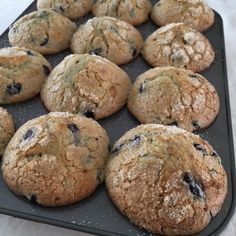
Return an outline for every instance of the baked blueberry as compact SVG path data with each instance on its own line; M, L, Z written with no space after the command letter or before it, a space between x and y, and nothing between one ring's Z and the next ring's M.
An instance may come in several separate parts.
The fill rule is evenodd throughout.
M118 153L120 150L124 145L124 143L114 146L113 151L112 149L111 153Z
M47 45L47 44L49 40L48 35L47 35L40 44L40 46L44 46Z
M135 55L137 55L138 51L135 47L131 46L130 51L133 58L137 56Z
M189 190L193 195L199 198L204 198L205 195L202 189L202 188L201 184L196 181L190 173L186 172L184 174L183 180L188 184Z
M211 155L211 156L218 157L220 156L218 154L214 149Z
M194 78L194 79L199 77L195 74L189 74L189 77Z
M207 152L207 151L205 147L199 144L195 143L192 145L196 148L194 149L198 149L197 150L202 152L204 156L209 154Z
M61 6L60 5L59 10L62 14L63 13L65 12L65 9Z
M197 121L193 120L195 121L192 121L192 124L195 129L200 129L201 128Z
M131 145L134 146L139 144L141 140L141 136L137 135L135 135L134 138L133 138L129 140Z
M35 55L31 52L33 51L28 50L26 51L27 55L31 56Z
M88 118L93 118L94 120L95 116L95 115L93 111L89 110L88 110L84 112L84 115Z
M76 126L78 125L72 124L67 124L67 128L71 131L74 137L74 141L77 146L80 142L79 135L78 136L79 132L78 134L79 128Z
M97 48L92 50L91 51L90 49L89 54L94 55L100 55L102 51L102 48Z
M174 126L178 127L178 122L176 121L174 121L169 124L170 126Z
M33 204L37 204L37 196L38 195L35 194L31 195L30 200L31 203Z
M23 140L31 139L34 135L34 131L33 128L30 128L30 130L29 128L23 136Z
M79 130L79 128L74 124L67 124L68 129L74 134L78 132Z
M22 88L22 85L19 83L17 83L13 82L12 84L8 85L7 86L6 92L10 95L15 95L20 93Z
M139 93L142 93L144 91L145 87L145 83L141 83L139 87L139 91L138 89Z
M48 66L43 65L44 72L47 77L50 73L50 70Z

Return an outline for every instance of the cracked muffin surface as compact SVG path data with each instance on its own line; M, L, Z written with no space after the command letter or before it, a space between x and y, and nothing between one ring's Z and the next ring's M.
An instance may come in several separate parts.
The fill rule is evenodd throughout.
M143 23L148 20L148 16L150 11L151 11L152 5L149 0L125 0L127 1L119 0L98 0L93 6L92 11L95 16L108 16L117 18L121 20L123 20L133 25L139 25Z
M30 200L45 206L60 206L76 202L88 196L95 191L98 185L102 183L104 179L104 167L108 154L109 139L105 131L96 121L80 116L67 113L58 113L56 112L33 119L24 124L15 134L9 144L3 156L3 163L2 168L4 179L11 190L20 196L24 196Z
M103 16L105 17L95 17L89 20L76 31L72 38L71 43L71 48L74 53L82 54L84 53L95 54L104 57L113 62L119 65L128 63L139 55L140 52L143 45L143 40L141 35L138 30L128 23L115 18L109 17Z
M51 70L51 66L47 60L40 54L36 52L29 49L16 47L9 47L0 49L0 104L7 104L25 101L37 95L40 91L42 85L44 81L49 75Z
M152 10L151 17L154 22L159 26L163 26L170 23L177 23L181 22L187 24L192 28L200 32L206 30L214 24L214 13L212 9L205 3L201 0L161 0L155 4Z
M52 9L61 14L72 19L76 19L85 15L91 10L93 3L93 1L91 0L38 0L37 3L37 7L39 10L46 9Z
M5 149L8 143L12 137L15 131L15 129L12 117L6 110L0 107L0 158L4 152Z
M16 46L25 47L34 50L43 54L51 54L59 52L69 47L69 43L71 38L73 34L77 28L75 23L71 21L67 18L58 13L53 10L47 9L49 10L43 10L35 11L29 14L22 17L13 24L9 31L8 38L9 36L9 41L12 46Z
M104 58L95 55L83 54L79 55L75 54L66 57L52 72L46 81L42 88L41 95L42 100L46 107L51 111L67 111L73 113L77 113L96 119L100 119L109 116L117 111L126 103L129 90L131 86L131 82L128 75L121 69L118 66Z
M131 113L142 123L154 123L168 125L174 125L192 132L209 126L215 119L219 112L219 107L220 107L218 94L214 87L201 75L188 70L171 67L159 67L147 71L139 76L135 82L130 92L128 100L128 107Z
M150 64L154 67L163 66L172 66L191 70L195 72L199 72L209 67L215 58L215 54L213 49L210 43L206 37L200 33L192 29L188 26L182 23L173 23L168 25L167 25L160 28L153 33L146 39L142 52L143 56L147 61Z
M201 231L220 210L224 201L227 191L227 177L218 155L209 143L198 136L179 128L154 124L148 124L139 126L129 131L116 142L111 153L106 169L105 176L105 180L109 195L115 204L120 210L124 214L134 223L153 233L168 235L188 235Z

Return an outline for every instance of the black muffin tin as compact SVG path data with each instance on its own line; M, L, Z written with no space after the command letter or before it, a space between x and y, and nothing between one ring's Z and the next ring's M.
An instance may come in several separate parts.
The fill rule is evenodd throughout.
M26 199L17 197L9 190L5 184L1 173L0 175L0 213L35 221L99 235L116 236L150 236L151 234L135 226L124 216L119 211L112 203L108 196L104 185L100 186L90 197L76 204L64 207L47 208L31 203ZM215 25L203 34L210 40L216 54L216 58L211 67L201 73L204 76L214 85L219 94L221 107L219 115L213 124L199 134L211 143L217 152L221 156L223 165L227 173L228 181L228 193L224 204L220 212L203 231L197 234L198 236L215 235L219 234L226 226L229 222L233 214L235 207L235 166L232 131L226 63L223 24L222 19L219 14L215 13ZM112 144L128 130L140 124L131 115L125 106L120 111L108 118L98 121L108 132ZM24 103L4 106L13 116L17 129L27 121L33 118L47 113L47 111L41 102L39 96ZM137 76L150 68L140 55L139 57L129 64L121 66L129 75L133 82ZM144 38L144 39L158 28L150 21L138 27ZM53 66L56 66L63 58L71 53L68 49L56 55L46 56ZM9 45L7 31L0 38L0 47L5 47ZM36 10L36 3L34 3L22 14L24 15ZM93 15L89 15L77 21L78 25L87 21Z

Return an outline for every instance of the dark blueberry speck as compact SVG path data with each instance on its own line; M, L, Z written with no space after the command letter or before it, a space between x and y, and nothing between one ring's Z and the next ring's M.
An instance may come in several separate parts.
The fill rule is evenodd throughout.
M79 128L74 124L67 124L67 128L71 131L72 134L74 139L74 142L77 146L80 142L79 133L78 134Z
M30 199L30 202L33 204L37 204L37 196L34 194L33 194Z
M84 115L88 118L93 118L94 120L95 116L95 115L93 111L89 110L88 110L84 112Z
M70 131L74 134L78 132L79 130L79 128L74 124L67 124L67 128L70 130L72 130Z
M211 156L216 157L218 157L219 156L217 152L216 152L214 149L211 155Z
M22 88L22 85L19 83L17 83L13 82L13 84L7 85L6 92L10 95L14 95L19 94Z
M62 14L63 13L65 12L65 9L61 6L60 5L59 10Z
M117 153L121 150L120 149L124 146L124 144L120 144L120 145L115 146L111 152L112 154Z
M17 32L17 30L14 26L11 30L15 33Z
M176 121L174 121L168 125L173 126L179 127L178 126L178 122Z
M204 194L201 184L198 183L193 177L190 173L186 172L184 174L183 180L188 184L189 190L193 195L199 198L204 198L205 195Z
M44 72L47 77L50 73L50 70L47 66L43 65Z
M133 145L138 145L140 143L141 139L141 137L137 135L135 135L134 138L133 138L128 141L132 144L131 145L135 146Z
M30 129L26 130L28 131L23 135L23 140L31 139L34 135L34 132L32 128Z
M102 48L97 48L92 50L91 51L90 49L89 54L94 55L100 55L102 51Z
M111 152L111 145L109 143L108 147L108 151Z
M140 87L139 85L139 93L142 93L143 92L145 88L145 84L144 83L141 83Z
M214 217L211 211L209 211L211 218L213 218Z
M200 129L201 128L197 121L192 121L192 126L197 129Z
M118 32L117 28L116 28L113 26L111 26L110 30L111 28L111 32L113 32L117 34L118 34Z
M32 52L33 51L28 50L26 51L27 55L32 56L34 56Z
M40 46L45 46L48 42L49 38L48 40L48 36L45 38L44 39L40 44Z
M193 145L197 150L202 152L204 156L209 154L207 152L207 151L205 147L199 144L194 143Z
M132 46L130 49L130 51L132 55L133 59L137 54L137 49L136 48Z
M198 76L194 74L189 74L189 77L193 78L197 78Z

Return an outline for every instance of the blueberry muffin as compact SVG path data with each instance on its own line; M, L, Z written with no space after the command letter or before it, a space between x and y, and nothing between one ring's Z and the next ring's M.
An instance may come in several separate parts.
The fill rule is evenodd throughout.
M35 11L29 14L24 16L15 22L9 31L8 37L10 42L12 46L16 46L25 47L39 52L43 54L51 54L56 53L68 48L70 40L73 34L76 30L76 24L60 14L54 11L49 9L50 10L43 10Z
M153 233L168 235L189 235L201 231L220 210L224 201L227 191L227 177L219 156L207 142L198 136L177 127L165 126L154 124L150 124L137 127L129 131L116 142L109 159L105 174L106 185L111 198L120 211L130 219L134 223Z
M15 131L14 125L12 117L7 111L0 107L0 158L4 152L5 149L8 143L12 137Z
M71 48L73 52L81 54L86 53L95 54L104 57L113 62L119 65L128 63L139 55L143 44L142 36L133 26L126 22L110 17L96 17L91 19L85 24L80 27L73 36L71 42Z
M39 10L46 9L52 9L61 14L72 19L76 19L85 15L91 10L93 3L93 1L91 0L38 0L37 3L37 7Z
M147 62L154 67L161 66L172 66L181 68L185 68L191 70L195 72L199 72L209 67L214 60L215 54L213 49L210 43L206 37L200 33L192 29L188 26L181 23L173 23L168 25L167 25L160 28L153 33L146 39L142 53Z
M90 118L99 119L109 116L118 110L126 103L129 89L131 86L131 82L128 75L116 65L106 59L99 56L86 54L79 55L74 54L66 57L52 72L46 81L42 88L41 95L42 100L46 107L51 111L67 111L73 113L78 113L86 116Z
M40 54L36 52L29 49L22 48L16 47L4 48L0 49L0 104L6 104L26 101L27 100L37 95L40 91L42 84L49 74L51 70L51 66L47 60Z
M127 22L133 25L139 25L147 21L148 19L149 12L151 11L152 5L149 0L128 0L124 1L116 0L97 0L93 7L92 11L95 16L109 16L114 17Z
M3 162L2 166L3 176L9 188L16 194L20 196L24 196L30 200L44 206L60 206L73 203L85 198L94 192L97 187L104 180L104 167L108 154L108 148L109 142L108 137L104 129L95 121L82 116L78 116L67 113L51 113L29 121L18 130L10 142L3 156Z
M159 26L163 26L170 23L176 23L181 22L186 24L197 31L203 31L211 27L214 23L214 13L212 9L205 3L201 0L161 0L157 3L156 3L152 10L151 17L154 22Z
M192 132L209 126L215 119L219 112L219 100L218 95L214 87L202 76L191 71L172 67L161 67L149 70L139 76L133 86L129 95L128 103L128 107L131 113L142 123L155 123L167 125L174 125Z

